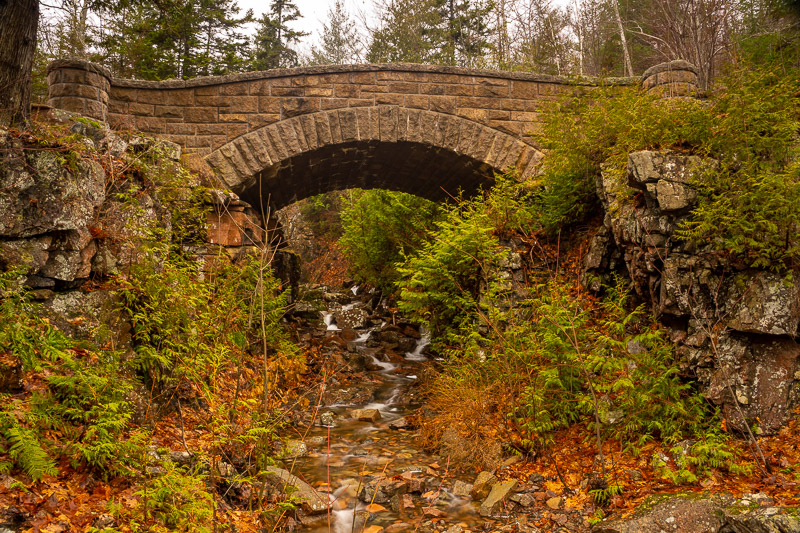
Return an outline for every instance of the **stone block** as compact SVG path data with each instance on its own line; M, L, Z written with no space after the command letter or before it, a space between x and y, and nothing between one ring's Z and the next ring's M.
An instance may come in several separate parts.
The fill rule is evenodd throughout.
M334 96L338 98L358 98L360 95L359 87L354 84L335 84L334 87Z
M242 136L241 140L246 144L248 151L252 154L262 167L266 167L272 165L273 162L269 155L268 147L265 143L263 138L256 132L252 132Z
M250 82L239 82L237 83L224 84L219 87L219 95L248 95Z
M406 95L404 101L406 107L410 108L423 109L427 110L429 107L429 96L425 95Z
M194 105L195 95L195 91L192 89L178 89L167 91L166 97L167 97L166 101L167 105L176 106L190 106Z
M460 108L470 108L486 110L493 109L499 109L502 107L501 103L501 99L482 97L457 97L457 106Z
M211 95L203 95L197 94L194 98L194 105L200 107L208 107L212 106L223 107L229 107L231 98L230 96Z
M348 107L366 107L374 105L374 101L372 97L368 98L352 98L348 99Z
M387 91L391 93L408 94L419 94L419 84L403 81L401 82L391 82L387 84Z
M430 96L429 110L443 113L454 114L456 111L456 99L451 96Z
M500 85L492 85L490 86L476 86L474 94L477 97L504 98L507 98L509 95L509 87Z
M301 97L305 95L305 89L298 87L278 87L272 86L270 94L271 96L288 97Z
M314 115L314 119L318 144L320 147L331 143L332 137L328 113L319 113Z
M230 101L230 107L232 112L237 113L256 113L259 109L259 98L256 96L231 96Z
M311 150L316 149L319 145L315 122L312 116L307 115L299 116L300 125L302 129L306 144Z
M163 104L165 101L165 99L163 91L154 89L139 89L137 93L137 102L144 104Z
M188 107L184 109L184 120L188 123L217 123L218 119L218 111L216 107Z
M398 109L394 107L386 107L381 109L379 113L380 121L380 140L386 142L394 142L397 140L398 130Z
M311 96L322 97L332 97L334 93L334 89L331 87L311 87L306 89L305 95L311 97Z
M118 100L124 102L133 102L137 100L137 89L129 88L112 88L110 97L114 100Z
M258 96L258 113L272 113L279 114L281 111L281 99L277 97L269 96Z
M255 130L265 126L280 121L280 114L265 114L257 113L253 114L247 115L247 122L249 126L249 130Z
M404 96L401 94L388 93L386 94L375 94L375 105L403 105L404 101Z
M196 124L196 134L201 135L227 135L227 126L224 124Z
M170 118L183 118L183 108L175 106L165 105L156 105L154 107L153 116L159 117Z
M120 115L126 115L130 114L130 104L126 102L118 101L111 101L108 108L109 114Z
M194 136L197 132L197 127L195 124L173 123L168 123L166 126L166 133L169 135L187 135Z
M320 110L320 98L286 98L281 101L281 113L283 118L287 118L300 115L314 112Z
M320 107L322 111L344 108L349 107L349 100L344 98L323 98L320 102Z
M421 84L419 90L420 94L435 95L444 95L445 93L444 86L440 84Z
M451 85L443 85L444 93L445 95L454 96L464 96L469 97L474 96L475 92L475 86L471 84L467 84Z
M249 95L256 96L270 96L270 80L255 80L250 82L249 83Z
M249 115L242 113L219 113L219 121L222 123L232 123L230 122L239 123L247 123Z
M379 85L362 85L360 88L362 95L377 93L385 93L389 91L386 85Z
M346 142L353 141L358 139L358 130L356 118L356 114L354 110L339 110L338 113L339 123L341 134L342 142Z
M150 133L159 134L164 132L166 127L166 119L158 117L136 116L135 123L136 128L143 132Z

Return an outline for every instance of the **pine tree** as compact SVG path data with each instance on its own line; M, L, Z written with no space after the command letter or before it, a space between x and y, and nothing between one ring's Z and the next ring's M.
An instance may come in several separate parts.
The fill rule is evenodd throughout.
M361 58L361 48L360 39L354 23L347 12L341 0L336 0L335 4L328 10L328 22L323 25L323 32L321 38L321 48L312 47L311 64L349 64L358 63Z
M244 15L238 16L241 10L235 0L179 0L174 2L155 3L145 2L119 7L108 13L105 23L107 30L100 43L113 71L120 76L158 80L173 77L186 79L200 75L222 74L246 69L249 55L248 41L242 30L245 23L252 22L252 12L248 10Z
M441 21L439 28L440 42L437 57L437 63L470 67L474 67L479 65L490 46L488 39L490 32L488 19L493 7L493 3L480 0L437 0Z
M379 7L379 27L372 32L370 45L367 54L367 60L374 63L391 62L434 63L437 50L437 34L442 21L442 14L439 8L439 0L388 0Z
M287 24L301 17L298 7L290 0L272 0L269 13L265 13L258 21L259 25L255 39L255 53L251 65L254 70L266 70L276 68L286 68L296 66L298 62L298 53L290 46L308 33L292 30Z

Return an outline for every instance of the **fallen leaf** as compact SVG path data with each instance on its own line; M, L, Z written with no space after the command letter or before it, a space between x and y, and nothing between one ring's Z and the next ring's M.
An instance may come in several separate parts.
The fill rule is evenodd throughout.
M372 504L367 505L366 509L371 513L376 513L386 511L387 509L383 506L379 504L372 503Z

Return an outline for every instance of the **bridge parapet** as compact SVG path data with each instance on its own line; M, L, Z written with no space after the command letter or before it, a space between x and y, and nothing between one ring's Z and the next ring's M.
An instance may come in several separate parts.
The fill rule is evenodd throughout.
M54 62L49 68L50 105L106 121L115 129L133 128L177 142L187 151L206 155L244 134L291 117L337 109L391 105L458 116L532 143L525 133L537 130L542 103L563 94L583 94L602 82L594 79L571 79L540 74L488 71L429 65L397 64L308 67L159 82L115 79L103 68L87 62L67 60ZM602 83L620 85L639 83L639 78L604 79Z

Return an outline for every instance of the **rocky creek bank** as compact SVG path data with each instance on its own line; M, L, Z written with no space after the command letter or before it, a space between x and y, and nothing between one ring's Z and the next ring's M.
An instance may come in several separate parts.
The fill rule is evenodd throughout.
M452 533L474 531L536 532L541 531L626 533L671 531L787 533L800 530L800 518L761 493L740 496L701 494L653 496L633 518L591 524L599 508L580 500L580 492L565 490L557 477L531 472L520 479L519 456L505 456L496 469L477 472L450 462L450 457L419 448L420 385L438 363L427 351L427 336L416 325L398 320L393 324L380 299L368 294L357 297L358 289L341 293L318 286L315 305L297 305L293 317L305 347L321 349L325 360L336 362L336 369L322 390L309 391L310 408L294 412L295 435L277 451L281 461L275 478L297 488L293 493L299 508L287 527L304 531L368 532L372 533L412 531ZM281 486L277 482L275 496L280 498Z

